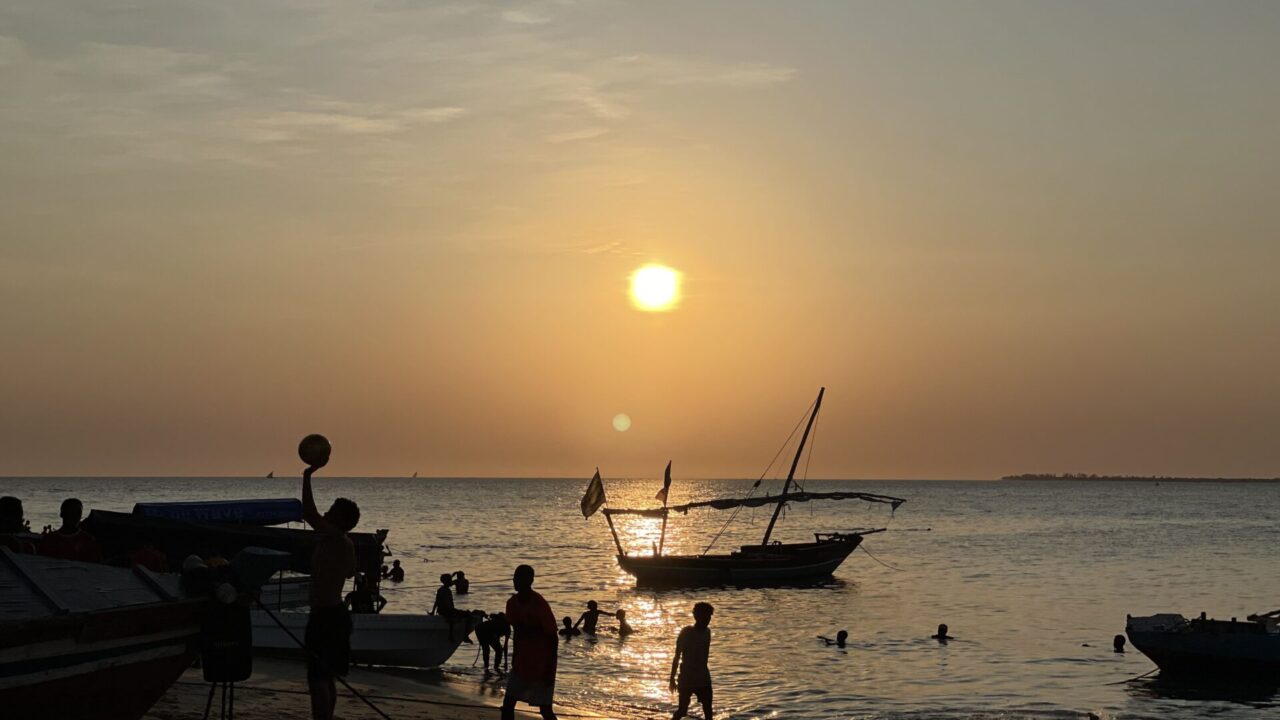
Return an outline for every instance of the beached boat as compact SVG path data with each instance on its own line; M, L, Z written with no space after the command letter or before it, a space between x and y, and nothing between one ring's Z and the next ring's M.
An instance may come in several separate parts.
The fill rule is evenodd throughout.
M663 507L652 509L603 509L617 550L617 561L622 569L635 577L638 585L655 586L719 586L774 585L815 582L829 577L862 542L866 535L883 532L884 528L850 530L841 532L815 533L813 542L799 543L770 542L774 528L786 504L824 500L857 500L888 504L895 509L906 500L889 496L857 492L822 492L792 491L796 470L822 404L824 387L814 403L781 494L774 497L727 498L668 506L666 501L670 480L670 464L662 493ZM701 554L675 555L663 553L668 519L671 512L686 513L692 509L707 508L726 510L770 505L776 506L761 542L727 554L710 554L716 540ZM620 540L612 518L621 515L661 518L662 527L659 541L651 554L629 554ZM584 497L584 513L590 502ZM602 503L603 489L598 491ZM751 493L760 485L758 480Z
M206 598L184 598L176 575L157 574L140 567L131 569L19 554L0 547L0 712L6 718L56 718L60 720L136 720L144 715L196 657Z
M1280 629L1277 625L1280 610L1265 614L1250 616L1243 622L1209 619L1203 614L1190 620L1178 614L1160 614L1143 617L1127 617L1126 632L1131 643L1159 667L1163 675L1201 679L1216 677L1234 680L1256 680L1280 682Z
M472 615L455 620L452 625L441 615L387 613L377 614L352 614L351 661L359 664L427 668L440 666L451 657L467 634L480 622L478 616ZM255 650L275 655L302 656L302 651L290 633L300 640L304 637L308 615L304 612L278 612L270 614L255 609L251 614ZM277 624L272 615L288 629L287 633Z

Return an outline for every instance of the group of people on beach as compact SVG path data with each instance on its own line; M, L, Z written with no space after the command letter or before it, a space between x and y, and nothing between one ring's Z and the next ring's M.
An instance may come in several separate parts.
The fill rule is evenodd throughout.
M356 576L355 546L347 534L357 525L361 512L354 501L338 497L327 512L320 514L314 499L311 479L314 472L327 463L327 451L303 472L302 495L304 519L320 536L312 555L311 607L304 642L308 658L307 674L314 720L332 720L336 703L336 678L345 676L349 668L351 625L350 611L341 596L346 579ZM514 720L516 703L521 702L537 707L544 720L556 720L553 708L560 632L548 601L534 589L535 569L528 564L516 566L511 580L515 593L508 599L504 611L485 618L475 629L488 668L491 649L498 664L506 659L505 638L515 639L501 712L502 720ZM670 688L679 694L674 720L684 717L694 696L703 707L706 720L712 720L712 686L708 662L711 642L710 623L715 608L703 601L693 605L694 623L679 631L669 679ZM585 611L571 628L594 634L601 615L611 615L619 620L619 634L632 631L622 611L607 612L590 600ZM463 573L442 574L434 610L448 617L460 612L454 605L451 586L465 592L457 584Z

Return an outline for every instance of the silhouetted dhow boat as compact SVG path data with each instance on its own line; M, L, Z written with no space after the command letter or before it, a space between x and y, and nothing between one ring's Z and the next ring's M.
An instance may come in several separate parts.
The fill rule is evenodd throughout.
M135 720L142 717L194 660L207 598L184 598L177 575L156 574L140 567L129 569L14 553L0 547L0 716L7 718L55 718L59 720Z
M1126 632L1131 643L1159 667L1163 675L1201 680L1215 678L1236 681L1257 681L1280 682L1280 629L1277 625L1280 610L1260 615L1252 615L1244 622L1216 620L1202 616L1190 620L1178 614L1160 614L1144 617L1127 616Z
M619 567L635 577L638 585L684 587L728 585L778 585L814 582L829 577L862 542L866 535L883 532L884 528L814 534L814 541L806 543L783 543L769 540L786 503L852 499L888 504L895 509L906 500L889 496L857 492L791 492L797 466L821 406L825 387L818 394L781 494L773 497L726 498L651 509L603 509L616 545ZM730 509L774 505L775 509L760 545L744 545L737 551L726 554L670 555L662 552L667 520L671 510L684 513L697 508ZM624 550L612 521L617 514L662 518L662 537L653 555L631 555Z

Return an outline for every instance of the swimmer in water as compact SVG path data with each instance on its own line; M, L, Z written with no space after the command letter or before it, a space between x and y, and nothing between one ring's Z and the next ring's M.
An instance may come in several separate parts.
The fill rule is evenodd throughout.
M828 647L833 645L840 648L845 648L847 644L848 630L840 630L837 634L835 639L833 640L824 636L818 636L820 640L823 640Z

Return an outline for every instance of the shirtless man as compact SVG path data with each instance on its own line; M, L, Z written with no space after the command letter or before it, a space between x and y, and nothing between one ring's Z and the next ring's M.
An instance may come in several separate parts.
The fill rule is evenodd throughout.
M308 654L308 683L310 691L312 715L315 720L333 720L337 695L334 677L347 675L350 651L351 617L344 605L342 592L346 579L355 575L356 563L354 544L346 535L359 523L359 509L353 501L343 498L336 499L329 510L321 516L316 506L312 491L311 478L314 471L328 463L326 457L303 472L302 498L304 519L321 536L313 551L310 590L310 611L305 636L305 644Z
M672 720L679 720L687 715L691 697L696 696L703 708L705 720L712 720L713 714L712 706L713 698L712 683L708 665L711 636L709 626L714 610L710 603L697 602L693 609L695 624L682 629L678 636L669 681L670 689L678 692L678 705Z

